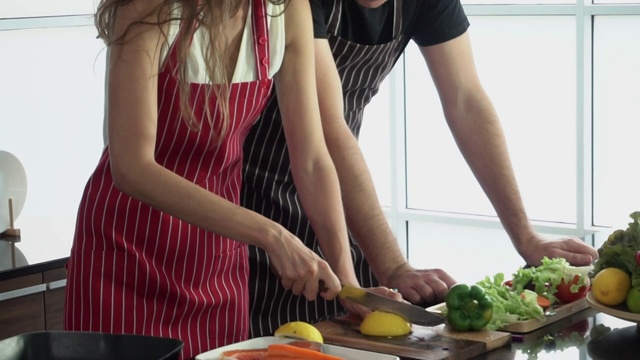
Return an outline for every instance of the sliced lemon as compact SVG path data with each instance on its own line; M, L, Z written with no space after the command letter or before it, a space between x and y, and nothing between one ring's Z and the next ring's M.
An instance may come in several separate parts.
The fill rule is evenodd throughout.
M381 311L373 311L364 318L360 326L360 332L365 335L376 336L401 336L409 334L411 331L411 324L401 317L395 314Z
M317 328L310 324L305 322L299 321L294 321L281 325L274 333L275 336L284 336L323 343L323 336Z

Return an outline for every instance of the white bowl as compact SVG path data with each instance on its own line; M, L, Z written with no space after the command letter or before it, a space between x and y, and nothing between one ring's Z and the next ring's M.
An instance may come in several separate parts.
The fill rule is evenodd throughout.
M10 228L11 223L10 218L9 199L12 199L13 215L13 221L15 222L23 208L26 199L27 191L27 178L24 168L18 158L6 151L0 150L0 233Z

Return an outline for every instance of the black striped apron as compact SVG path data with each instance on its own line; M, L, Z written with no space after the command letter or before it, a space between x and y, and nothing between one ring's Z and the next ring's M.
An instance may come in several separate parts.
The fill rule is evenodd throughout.
M321 254L315 235L303 210L292 179L288 154L276 97L272 94L265 110L245 142L244 178L241 201L243 206L252 209L281 224L305 242L308 247ZM365 106L378 91L380 84L391 71L399 53L403 51L402 32L402 0L395 0L394 11L393 37L391 42L378 45L362 45L347 41L336 36L343 11L342 0L335 0L328 26L328 38L341 80L344 94L345 118L351 130L358 137L360 130ZM250 275L250 337L270 336L282 324L292 321L314 322L343 314L344 310L338 301L326 301L319 297L317 301L311 302L284 289L270 269L268 257L262 249L249 246ZM350 236L351 251L357 277L363 287L377 286L377 282L365 260L361 249Z

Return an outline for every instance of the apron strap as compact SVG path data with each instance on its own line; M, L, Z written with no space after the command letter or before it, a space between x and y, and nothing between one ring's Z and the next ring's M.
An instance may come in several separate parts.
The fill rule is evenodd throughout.
M268 29L266 5L266 0L252 0L254 5L252 10L253 16L252 26L254 51L257 70L258 80L268 79L269 75L270 56L269 36ZM285 16L281 14L277 16Z

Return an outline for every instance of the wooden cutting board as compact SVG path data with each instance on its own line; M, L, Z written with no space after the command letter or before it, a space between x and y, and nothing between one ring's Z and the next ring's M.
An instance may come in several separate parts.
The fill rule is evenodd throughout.
M589 307L586 297L570 303L557 306L547 310L547 315L540 319L532 319L524 321L518 321L510 324L500 329L500 330L511 333L528 333L563 319L581 311ZM446 303L442 303L428 308L426 310L435 314L442 315L446 309Z
M509 343L511 339L511 334L506 332L491 331L469 332L453 332L443 324L436 327L427 327L412 325L412 333L406 336L394 337L381 337L367 336L360 333L359 328L360 320L353 317L344 317L314 324L323 335L325 343L398 356L403 359L429 360L452 359L467 359L503 346Z

